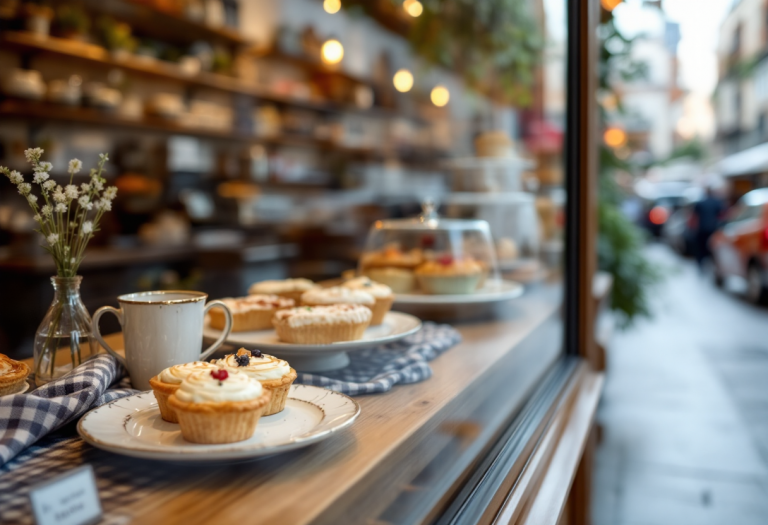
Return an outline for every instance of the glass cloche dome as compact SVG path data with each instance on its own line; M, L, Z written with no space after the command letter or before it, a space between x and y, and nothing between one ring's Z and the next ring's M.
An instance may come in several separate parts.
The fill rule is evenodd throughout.
M495 251L488 222L480 220L446 219L438 217L433 202L424 202L421 216L411 219L384 220L375 222L369 232L364 252L360 258L358 272L373 280L390 286L396 294L471 294L481 290L495 290L500 282Z

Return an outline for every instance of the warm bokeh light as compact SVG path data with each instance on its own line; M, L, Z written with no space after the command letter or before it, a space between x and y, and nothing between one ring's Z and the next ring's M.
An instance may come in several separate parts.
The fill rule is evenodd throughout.
M611 11L617 7L623 0L601 0L601 6L606 10L610 12Z
M421 15L423 11L423 7L421 3L417 0L405 0L403 3L403 7L406 12L411 16L415 18Z
M435 106L442 107L446 105L449 102L450 96L449 90L445 87L441 85L436 85L432 90L430 96L432 102Z
M323 62L330 64L336 64L340 62L344 55L344 50L342 45L337 39L330 39L323 44L321 52Z
M627 136L625 131L619 128L608 128L605 132L603 138L605 143L609 146L615 148L619 147L625 144L627 139Z
M404 93L410 91L414 83L414 79L412 74L409 70L405 69L399 69L395 74L393 78L393 83L396 89L400 92Z
M668 210L662 206L655 206L650 210L649 215L649 219L652 224L657 225L663 225L667 220L669 216Z
M335 14L340 10L341 6L341 0L324 0L323 7L326 12L330 14Z

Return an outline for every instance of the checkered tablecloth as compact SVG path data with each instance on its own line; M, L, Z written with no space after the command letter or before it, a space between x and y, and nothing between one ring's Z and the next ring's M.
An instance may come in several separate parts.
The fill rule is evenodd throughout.
M458 331L449 325L426 322L420 331L397 342L349 353L350 365L342 369L315 374L299 373L296 382L328 388L351 396L386 392L396 384L406 384L419 382L431 377L432 371L428 363L460 341L461 337Z

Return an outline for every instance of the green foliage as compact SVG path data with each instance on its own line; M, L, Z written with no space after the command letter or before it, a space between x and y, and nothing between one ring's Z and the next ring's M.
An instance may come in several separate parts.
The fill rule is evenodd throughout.
M83 35L89 31L90 27L90 19L84 9L78 5L63 4L58 6L55 17L55 28L61 33L67 33Z
M705 159L707 155L707 150L705 146L698 137L696 137L688 141L675 147L671 153L664 159L656 163L656 165L666 165L676 160L687 158L696 161L700 161Z

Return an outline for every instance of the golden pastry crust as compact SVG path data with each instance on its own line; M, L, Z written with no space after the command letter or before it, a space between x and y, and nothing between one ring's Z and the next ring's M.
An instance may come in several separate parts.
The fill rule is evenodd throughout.
M268 295L258 294L240 298L221 299L230 309L232 316L232 332L252 331L272 329L272 318L275 312L281 309L295 307L295 300L275 295ZM211 328L223 330L226 325L226 318L223 310L214 308L209 312Z
M421 250L417 248L404 252L395 247L387 247L380 251L365 253L361 259L361 266L364 271L367 268L379 268L383 267L404 268L413 269L423 262L423 254Z
M170 396L168 403L176 411L213 414L220 413L241 413L252 412L267 406L271 399L271 392L264 390L261 396L252 400L240 401L207 402L199 403L189 403L179 400L175 394Z
M483 270L482 266L476 261L470 258L458 259L430 261L426 262L418 267L415 271L416 276L423 275L458 276L481 274Z
M30 373L30 369L25 363L14 360L0 353L0 395L12 394L20 389Z
M290 373L278 379L261 381L262 387L266 390L270 391L272 395L270 403L263 415L268 416L281 412L285 407L289 391L292 384L298 375L292 367Z
M175 393L181 384L171 384L161 381L157 375L148 380L158 404L162 419L172 423L178 423L178 419L174 410L169 406L168 401L171 395Z
M281 341L296 344L329 344L339 342L361 340L370 321L361 322L339 323L319 325L310 325L293 327L284 322L276 322L275 327L278 337Z

